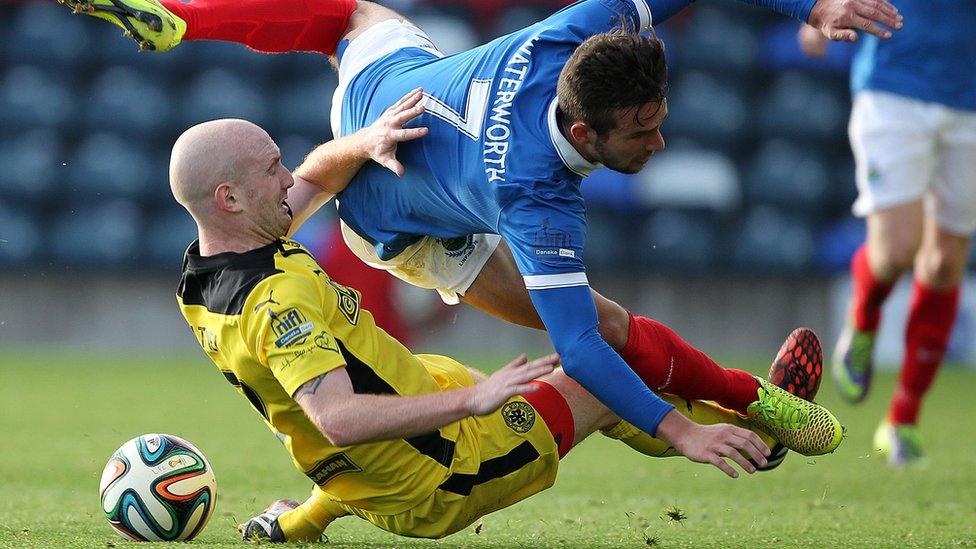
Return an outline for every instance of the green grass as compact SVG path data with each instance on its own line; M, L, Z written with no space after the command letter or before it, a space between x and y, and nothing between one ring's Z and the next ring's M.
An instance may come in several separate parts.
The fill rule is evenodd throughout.
M870 440L895 379L882 374L870 399L861 409L842 405L826 383L820 400L834 410L848 426L848 438L835 454L814 459L791 455L776 472L731 480L716 470L677 458L655 460L638 455L619 443L596 436L577 447L564 462L556 486L514 507L484 518L479 534L472 527L440 542L397 538L353 517L339 520L328 529L331 547L426 546L510 547L514 546L797 547L976 547L976 403L976 374L946 369L929 397L923 424L930 464L924 470L894 471L869 452ZM144 432L168 432L188 438L206 453L217 473L219 498L215 514L193 547L240 546L233 526L278 497L304 498L309 482L293 468L284 450L242 398L221 378L202 355L100 356L93 354L47 354L9 350L0 354L0 547L145 547L123 541L108 526L98 506L97 485L103 463L122 442ZM677 508L687 518L674 522L666 514Z

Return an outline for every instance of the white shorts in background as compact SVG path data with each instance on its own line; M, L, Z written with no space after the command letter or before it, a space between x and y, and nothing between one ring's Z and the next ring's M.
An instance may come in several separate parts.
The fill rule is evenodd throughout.
M976 232L976 111L960 110L884 92L862 91L855 96L849 126L850 139L856 163L856 178L859 195L853 206L854 214L861 217L925 197L926 214L932 216L943 229L962 236L969 236Z
M343 239L354 254L369 266L386 271L412 285L427 289L436 289L446 304L453 305L459 303L458 295L464 295L489 259L501 240L500 236L493 234L479 234L451 239L442 239L428 236L409 246L397 256L389 260L383 260L378 257L374 247L345 224L341 223Z

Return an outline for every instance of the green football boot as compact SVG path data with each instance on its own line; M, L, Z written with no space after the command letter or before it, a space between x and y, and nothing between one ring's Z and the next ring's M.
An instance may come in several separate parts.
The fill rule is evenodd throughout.
M111 22L124 30L124 35L134 40L139 46L141 50L168 51L179 44L186 30L186 22L169 10L156 0L57 0L77 13L84 13Z
M747 407L749 422L773 436L786 448L807 456L826 454L834 451L844 439L844 428L832 413L822 406L796 396L766 380L756 377L760 386L757 391L758 399Z
M836 387L842 398L849 403L858 403L864 400L869 391L873 375L873 352L876 334L872 332L859 331L848 325L844 330L838 342L832 361L832 377Z
M874 435L874 447L877 452L886 456L889 465L898 468L922 466L925 462L922 447L922 436L917 426L908 424L894 425L885 420L879 426Z

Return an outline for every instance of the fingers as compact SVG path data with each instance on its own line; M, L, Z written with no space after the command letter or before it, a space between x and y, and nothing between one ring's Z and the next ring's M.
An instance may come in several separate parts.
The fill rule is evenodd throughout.
M382 165L394 173L399 177L403 176L405 172L405 169L401 163L394 158L391 158L384 161Z
M755 473L756 469L754 465L749 461L747 457L742 454L738 449L733 446L726 445L719 448L720 453L724 456L732 459L745 471L750 474ZM760 454L759 458L762 462L766 460Z
M737 471L732 467L720 456L716 454L708 461L713 465L725 473L725 474L734 479L738 478L739 475Z
M390 133L393 139L398 142L404 142L420 138L426 135L429 131L427 127L420 127L418 128L413 128L396 130Z
M424 105L418 103L413 105L404 105L402 111L391 116L390 121L391 124L397 127L401 127L411 120L424 113L425 109Z
M852 19L852 27L857 28L883 39L887 39L891 37L891 32L882 28L869 19L855 14Z
M518 367L527 363L528 362L527 355L523 353L513 360L506 365L503 369L510 369Z
M393 112L406 105L408 108L413 105L407 105L407 104L411 102L415 105L423 96L423 89L419 87L410 91L399 100L386 110L389 112Z
M855 11L858 15L891 28L898 29L902 28L903 24L903 18L898 11L896 7L885 0L873 0L861 2L855 6Z

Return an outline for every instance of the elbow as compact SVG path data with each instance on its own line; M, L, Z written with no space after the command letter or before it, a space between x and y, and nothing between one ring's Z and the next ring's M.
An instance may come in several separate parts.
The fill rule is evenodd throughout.
M330 418L318 417L314 422L324 437L328 440L331 445L338 447L346 447L364 442L352 429L348 422L338 421L337 418Z

